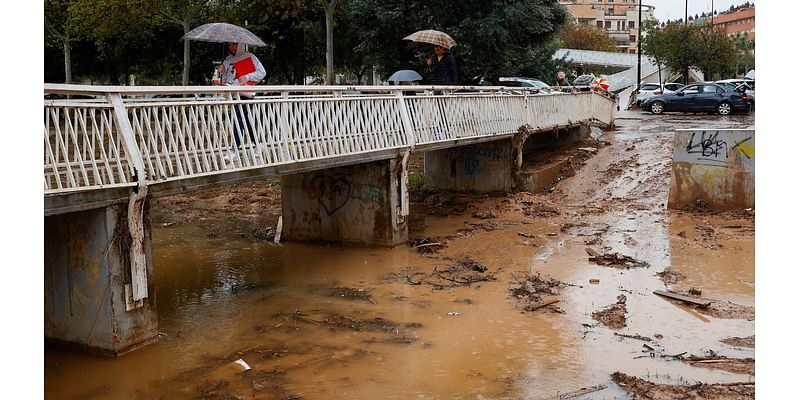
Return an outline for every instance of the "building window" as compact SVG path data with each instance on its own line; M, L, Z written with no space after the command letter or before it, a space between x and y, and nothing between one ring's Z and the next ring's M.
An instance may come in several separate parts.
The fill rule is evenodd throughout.
M597 24L597 28L603 28L603 21L597 21L596 24Z
M635 21L628 21L628 27L631 28L635 28Z
M611 29L611 21L605 21L605 28L607 29Z
M630 35L629 38L630 42L636 42L636 35Z
M629 49L629 54L636 54L636 49Z
M617 21L617 31L621 30L621 21Z

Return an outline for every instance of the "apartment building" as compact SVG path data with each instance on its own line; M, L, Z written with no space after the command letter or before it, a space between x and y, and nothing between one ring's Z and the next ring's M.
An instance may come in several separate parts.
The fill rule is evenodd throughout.
M755 40L755 6L752 5L748 7L742 7L734 11L728 12L714 16L713 23L716 26L720 26L725 28L727 34L733 36L740 32L743 33L748 33L748 40Z
M559 0L560 4L564 5L572 14L577 24L594 26L606 30L610 38L615 41L620 52L625 53L636 54L638 46L639 23L638 0ZM655 7L642 4L642 21L655 20L654 13Z

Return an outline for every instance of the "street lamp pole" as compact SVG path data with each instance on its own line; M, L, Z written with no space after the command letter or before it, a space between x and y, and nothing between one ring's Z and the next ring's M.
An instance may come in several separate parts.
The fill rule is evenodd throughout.
M711 2L712 11L711 9L711 24L713 28L714 22L714 4L713 0Z
M685 13L684 24L687 25L688 25L688 0L685 0Z
M637 54L638 58L637 67L637 94L640 89L641 85L641 56L642 48L641 44L642 36L642 0L639 0L638 21L638 47Z

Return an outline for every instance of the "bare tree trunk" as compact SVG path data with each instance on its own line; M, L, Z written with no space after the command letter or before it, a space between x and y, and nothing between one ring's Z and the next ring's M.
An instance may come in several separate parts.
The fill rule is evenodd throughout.
M65 75L65 83L69 84L72 83L71 60L71 52L70 39L68 34L66 33L63 41L64 49Z
M189 86L190 58L190 42L187 38L184 41L184 61L182 79L182 86ZM189 18L185 18L182 23L184 31L184 35L190 31L190 23Z
M324 5L325 5L326 23L326 40L327 44L326 59L326 84L331 85L334 81L333 43L333 34L334 12L337 0L325 0Z

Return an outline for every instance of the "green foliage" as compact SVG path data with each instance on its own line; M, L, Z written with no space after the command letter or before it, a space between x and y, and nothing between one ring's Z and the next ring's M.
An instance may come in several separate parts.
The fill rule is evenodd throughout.
M647 24L644 28L645 35L642 41L642 52L655 62L665 65L674 71L681 71L685 73L689 68L697 68L703 71L707 80L712 80L714 76L723 76L735 70L736 54L732 41L728 38L723 30L706 24L698 25L669 24L660 29L656 24Z
M69 28L77 81L89 79L94 83L122 84L129 74L137 74L137 84L181 84L184 62L184 43L181 39L188 25L193 28L203 23L223 21L246 27L267 42L267 47L250 49L262 62L267 70L266 82L270 84L302 83L306 75L323 75L325 68L325 13L320 0L45 0L45 81L63 80L64 65L63 30ZM413 69L426 75L424 61L432 51L433 46L401 40L409 34L420 29L438 29L449 33L459 43L452 50L458 64L460 77L466 84L473 76L482 75L490 79L501 76L528 75L551 81L559 62L550 58L558 45L554 39L567 19L567 10L555 0L443 0L436 2L400 0L340 0L337 5L334 33L334 59L338 72L351 72L364 77L374 64L385 77L399 69ZM189 84L205 84L211 73L213 61L221 61L225 54L223 44L191 42Z
M410 172L408 175L408 184L411 189L421 188L424 186L425 178L423 172Z
M567 11L554 0L498 1L466 1L444 0L435 3L399 0L351 0L343 11L349 24L347 29L350 37L355 38L354 52L360 54L364 61L375 63L385 77L398 69L410 69L427 74L424 61L432 52L432 45L405 41L401 39L417 30L434 29L446 32L459 43L451 50L457 61L460 79L465 82L478 75L492 78L519 74L534 62L549 63L553 53L543 54L539 51L543 46L552 49L551 42L554 34L560 30L567 18ZM555 73L549 70L547 76Z

